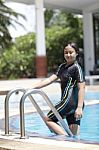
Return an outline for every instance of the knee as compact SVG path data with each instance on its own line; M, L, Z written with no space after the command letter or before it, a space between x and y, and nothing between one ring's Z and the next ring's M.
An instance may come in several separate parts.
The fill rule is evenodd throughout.
M46 116L45 115L44 120L47 122L52 120Z

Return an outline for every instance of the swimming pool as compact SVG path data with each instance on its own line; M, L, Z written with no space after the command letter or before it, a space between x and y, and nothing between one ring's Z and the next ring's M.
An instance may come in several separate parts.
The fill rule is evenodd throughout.
M87 91L86 93L85 91L85 100L99 100L99 92L95 91L97 92L93 91L95 92L91 91Z
M99 111L99 104L93 104L95 105L90 105L85 107L84 112L84 117L82 118L81 125L81 131L80 138L86 140L92 141L96 141L99 142L99 115L98 117Z
M80 139L81 140L87 141L90 142L98 142L99 144L99 115L98 117L99 111L99 104L94 104L92 105L86 105L84 109L84 113L81 123ZM25 117L25 130L27 134L42 135L48 137L56 136L55 134L50 132L50 131L43 121L42 120L38 113L34 112L35 113L26 114ZM19 118L20 120L19 116L15 116L17 117L11 117L10 120L10 128L16 131L16 132L20 132L19 129ZM90 92L85 96L87 100L94 99L92 98L96 99L96 97L98 102L99 100L99 93L97 92L96 92L92 94L92 92ZM56 96L57 95L51 95L56 99L57 99ZM45 115L47 112L48 111L44 111ZM53 102L56 103L56 101Z

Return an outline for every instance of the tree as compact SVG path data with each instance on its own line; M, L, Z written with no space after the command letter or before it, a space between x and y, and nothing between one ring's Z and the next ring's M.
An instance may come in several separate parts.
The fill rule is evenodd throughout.
M16 22L16 18L18 19L19 16L23 17L25 20L25 17L24 16L20 14L15 12L15 11L8 7L7 7L3 1L4 0L0 0L0 51L2 51L2 49L9 47L11 45L12 39L11 35L10 35L8 27L11 25L14 27L13 23L11 22L13 21L21 25L22 26L23 26L22 24L17 21Z
M45 26L46 28L51 26L52 22L51 24L51 21L55 13L54 10L46 9L44 13L45 17Z
M28 33L27 35L21 36L16 38L15 41L10 48L7 48L3 53L1 58L0 56L0 79L10 79L21 78L25 77L23 78L29 77L27 78L34 77L35 77L35 55L36 51L35 44L35 34L33 33Z
M82 18L78 18L78 16L74 14L70 13L67 12L62 10L63 11L57 10L46 10L45 13L45 22L47 19L46 29L46 47L47 53L48 67L48 71L51 72L57 68L57 65L61 64L64 60L63 59L63 52L64 46L68 43L72 41L77 43L80 48L83 48L83 33L82 22ZM83 60L82 56L83 52L79 52L81 53L80 55L81 61ZM82 63L82 67L84 65L83 61Z
M79 43L77 43L79 47L83 48L83 31L82 22L82 18L79 18L77 14L76 15L72 13L67 12L63 10L59 10L55 9L54 10L46 9L45 12L45 24L46 28L58 27L62 27L63 29L68 28L72 29L71 30L70 32L72 33L73 31L75 34L71 36L74 37L74 40L76 36L76 41L74 41ZM73 38L70 39L73 40Z
M63 61L64 63L63 52L64 47L68 42L73 41L74 41L78 43L79 47L82 47L83 36L82 31L82 24L81 19L77 18L75 15L61 11L57 10L52 11L48 10L45 16L46 24L46 45L47 59L48 69L48 73L51 73L57 70L56 69ZM28 33L30 34L16 38L12 45L4 51L0 57L0 78L3 79L10 79L28 77L35 77L35 67L36 45L35 33ZM48 17L47 15L48 13Z

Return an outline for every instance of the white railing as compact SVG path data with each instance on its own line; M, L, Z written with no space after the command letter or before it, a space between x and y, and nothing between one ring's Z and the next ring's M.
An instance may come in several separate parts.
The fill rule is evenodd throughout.
M34 99L32 95L33 94L40 94L44 99L53 112L54 114L61 124L61 125L69 136L73 136L73 135L69 128L67 121L64 121L56 109L53 105L48 97L43 91L36 89L32 89L27 91L26 92L22 97L20 103L20 126L21 138L25 138L25 126L24 111L24 102L27 97L29 97L32 103L37 110L37 111L45 123L46 123L45 119L44 118L45 115L44 114Z
M34 106L41 117L45 123L46 125L46 122L44 118L45 118L45 115L35 100L34 101L33 94L40 94L46 102L53 112L59 121L61 125L66 132L69 136L73 136L73 135L69 128L67 121L64 121L61 117L59 113L57 111L48 97L42 90L34 89L28 90L21 88L17 88L15 89L14 89L9 92L8 93L6 96L4 106L5 104L5 135L9 135L9 100L12 94L18 92L22 92L23 94L21 98L20 99L20 130L21 138L26 138L25 135L25 127L24 112L24 103L26 98L28 97L31 101Z
M89 81L89 85L94 85L94 81L97 80L99 80L99 75L91 75L89 76L85 76L85 80L88 81Z
M9 135L9 100L12 94L20 91L21 92L23 92L23 95L26 91L26 90L22 88L18 88L14 89L9 92L8 93L6 96L4 105L5 111L5 135Z

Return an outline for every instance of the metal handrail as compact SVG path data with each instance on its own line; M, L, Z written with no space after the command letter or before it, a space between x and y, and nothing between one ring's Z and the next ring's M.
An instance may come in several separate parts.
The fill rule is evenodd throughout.
M23 92L23 95L26 91L26 90L22 88L17 88L15 89L11 89L13 90L9 91L5 98L5 104L4 102L5 108L5 135L9 135L9 99L12 94L16 92L20 92L18 91Z
M69 136L73 136L73 135L69 128L67 121L65 122L60 115L53 105L48 97L43 91L36 89L32 89L27 91L26 92L22 97L20 101L20 128L21 138L25 138L25 126L24 111L24 102L27 96L29 97L34 106L37 110L37 111L44 121L46 124L44 117L45 115L44 114L36 102L31 94L40 94L44 99L53 112L54 114L57 118L66 132L67 132Z

